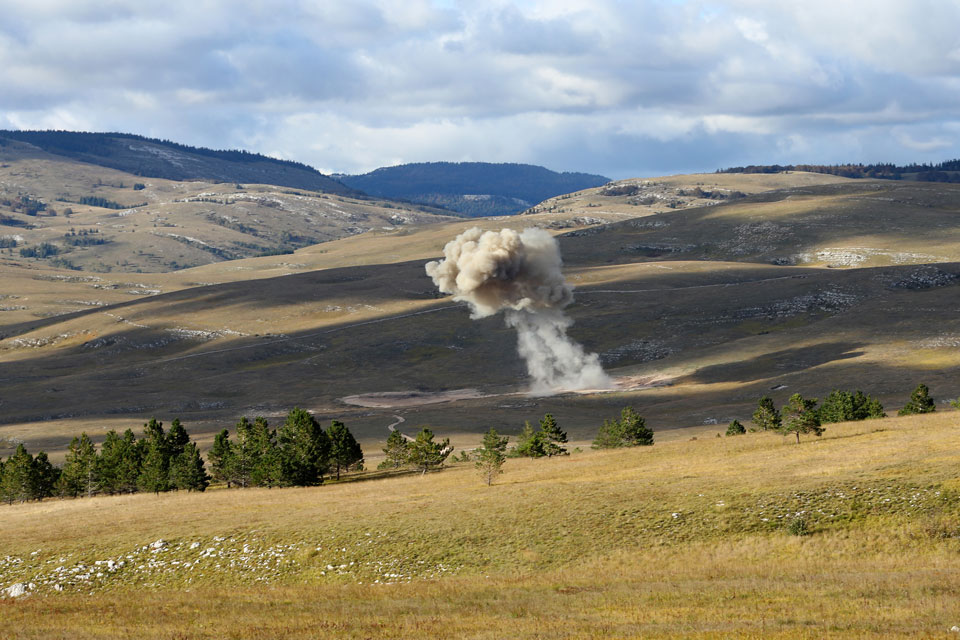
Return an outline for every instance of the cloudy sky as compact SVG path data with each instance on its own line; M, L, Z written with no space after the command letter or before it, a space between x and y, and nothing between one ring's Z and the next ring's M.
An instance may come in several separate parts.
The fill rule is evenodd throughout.
M960 157L960 0L635 0L95 0L0 0L0 128L43 128L129 132L212 148L242 148L311 164L322 171L356 173L391 164L432 160L522 162L619 178L696 171L751 163L932 162Z

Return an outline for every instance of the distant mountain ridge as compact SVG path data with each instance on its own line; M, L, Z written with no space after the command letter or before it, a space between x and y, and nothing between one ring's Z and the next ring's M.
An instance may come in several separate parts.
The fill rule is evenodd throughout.
M515 163L453 162L431 162L406 164L381 168L363 175L336 175L338 179L346 185L371 195L445 207L471 217L515 214L549 198L606 184L610 179L599 175L571 172L558 173L540 166Z
M190 146L133 134L54 131L0 130L0 146L7 140L15 140L33 145L48 153L126 172L139 176L175 180L200 180L214 182L268 184L345 195L358 195L350 188L305 164L238 150L215 150Z

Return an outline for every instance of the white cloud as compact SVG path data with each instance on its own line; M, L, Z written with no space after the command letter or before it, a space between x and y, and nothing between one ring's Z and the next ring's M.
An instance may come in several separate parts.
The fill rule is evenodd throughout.
M710 169L744 162L927 161L960 155L960 142L951 127L960 120L960 64L954 26L960 22L960 1L861 0L772 3L762 0L689 0L685 2L594 0L463 1L303 0L263 3L252 0L174 0L161 4L126 1L37 0L10 3L0 27L0 117L5 126L124 130L217 147L242 146L303 161L330 171L359 171L397 162L459 159L533 162L554 168L609 172L617 177L646 172Z

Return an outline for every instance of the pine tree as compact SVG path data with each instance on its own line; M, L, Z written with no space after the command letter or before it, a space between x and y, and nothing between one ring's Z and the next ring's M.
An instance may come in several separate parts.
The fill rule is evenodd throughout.
M235 455L232 444L229 438L229 431L224 429L216 435L211 449L208 453L208 458L210 462L212 479L218 482L227 482L228 487L232 484L234 459Z
M544 453L547 457L551 457L559 455L568 455L567 450L561 445L567 443L567 436L565 432L560 429L553 415L548 413L544 417L540 422L540 436Z
M340 479L341 470L349 470L349 468L358 464L362 467L363 455L361 447L344 423L337 420L333 420L327 432L330 440L330 460L336 468L336 478Z
M916 388L911 395L910 400L898 413L899 416L928 413L934 412L936 408L934 400L929 395L929 388L921 382Z
M735 419L729 425L726 432L725 436L730 436L741 435L746 433L746 429L739 421Z
M646 426L644 418L637 414L633 408L629 406L622 409L620 420L605 420L598 433L597 437L592 445L594 449L627 447L652 445L654 438L653 431Z
M524 427L518 437L517 443L511 454L521 457L529 457L538 458L546 455L542 434L540 431L535 431L529 421L525 421Z
M244 415L235 426L235 431L237 439L236 446L232 448L233 456L230 478L232 482L243 488L251 485L251 470L256 461L256 453L253 449L251 440L253 425Z
M169 490L169 472L170 458L168 448L169 443L160 422L152 418L145 426L145 432L143 440L145 441L145 451L143 455L141 469L138 479L138 487L141 491L158 493Z
M398 430L394 429L390 433L386 442L386 446L383 450L385 457L383 461L378 465L377 469L399 469L407 465L409 461L409 443L405 436Z
M177 489L185 489L189 491L204 491L209 484L210 476L206 473L203 460L195 443L189 442L184 447L183 452L172 461L170 469L170 484Z
M305 409L293 408L278 432L278 440L284 480L287 484L302 486L314 485L322 481L322 477L328 468L330 445L329 438L315 418Z
M23 502L33 499L36 495L36 481L33 457L27 451L22 443L17 446L14 454L4 463L2 479L0 479L0 499L8 503Z
M423 427L416 437L409 450L409 462L424 473L429 469L440 466L452 450L449 443L449 438L439 443L435 441L433 432L427 427Z
M752 419L757 428L764 430L779 430L782 424L782 417L779 411L775 407L772 398L765 396L758 401L758 407L752 415Z
M61 495L68 495L72 497L83 495L91 497L100 491L99 464L95 448L92 442L84 431L79 438L74 437L70 444L63 468L62 479L58 487Z
M502 467L506 459L506 451L509 438L498 434L492 427L484 436L482 447L477 450L477 456L476 467L489 487L492 483L494 478L503 472Z
M191 441L188 434L177 417L172 422L166 437L167 439L167 451L171 459L175 458L183 453L187 444Z
M283 477L280 454L277 443L277 435L275 430L271 430L265 417L257 416L249 433L249 456L252 462L250 474L250 481L255 486L264 486L271 487L281 484Z
M39 500L53 496L60 473L60 469L52 465L49 460L47 454L43 451L39 451L33 461L34 497Z
M98 461L98 471L102 490L111 494L135 492L137 479L140 471L140 454L133 431L127 428L122 437L113 430L109 431L101 447L101 451Z
M817 437L821 436L824 430L821 425L818 413L816 409L817 398L805 399L799 394L793 394L789 399L788 403L783 409L783 422L779 430L782 434L795 433L799 445L801 433L812 433Z

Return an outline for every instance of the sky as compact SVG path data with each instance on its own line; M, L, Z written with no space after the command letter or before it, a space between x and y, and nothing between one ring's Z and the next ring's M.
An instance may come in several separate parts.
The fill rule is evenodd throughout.
M744 164L934 162L960 157L960 0L513 0L0 0L0 128L120 131L219 149L238 148L307 163L326 173L358 173L405 162L448 161L524 162L559 170L598 173L615 179L705 171Z

